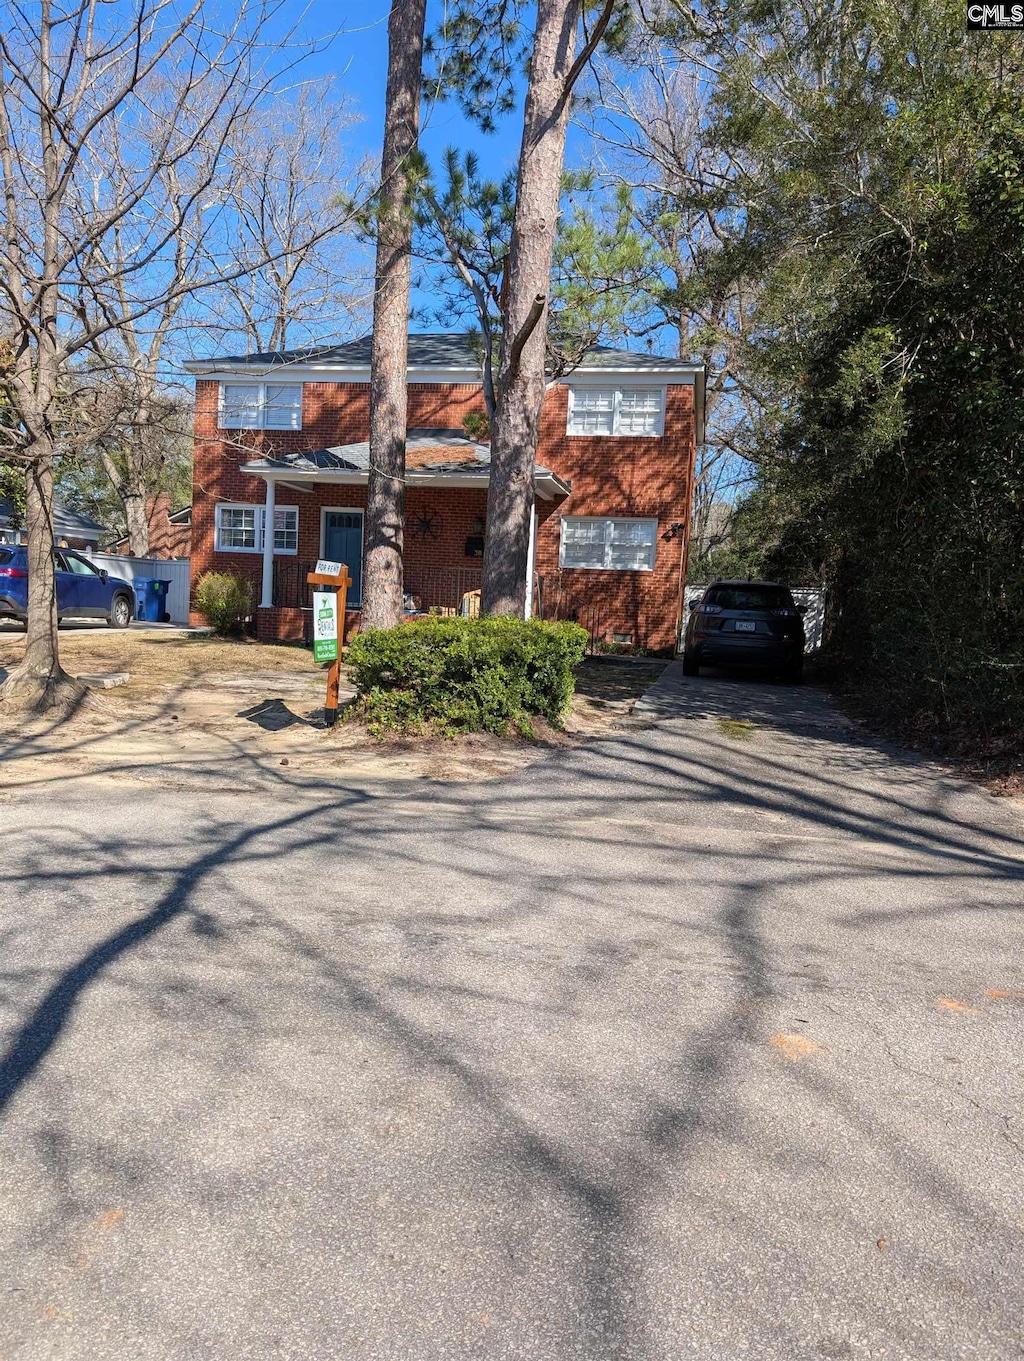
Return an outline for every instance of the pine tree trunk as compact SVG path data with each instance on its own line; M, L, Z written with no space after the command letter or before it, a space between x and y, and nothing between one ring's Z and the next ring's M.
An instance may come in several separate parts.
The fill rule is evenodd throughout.
M525 614L530 523L534 504L533 476L545 382L545 345L548 297L570 102L566 82L572 67L580 0L539 0L519 163L516 210L508 264L505 324L491 436L491 465L482 588L482 609L486 614Z
M84 688L61 668L58 655L57 608L53 553L53 449L46 437L40 437L29 446L26 497L28 596L26 644L23 660L9 675L0 692L5 707L41 713L57 710L67 712L77 703L85 692Z
M405 456L407 413L407 360L411 265L412 221L409 176L418 141L426 0L392 0L389 24L389 61L381 180L382 197L378 219L371 369L370 461L367 496L362 593L362 627L390 628L401 621L403 606L403 539Z

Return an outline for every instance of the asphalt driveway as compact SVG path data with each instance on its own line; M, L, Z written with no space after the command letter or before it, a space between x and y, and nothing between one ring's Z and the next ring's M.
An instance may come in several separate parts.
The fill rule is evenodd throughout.
M853 734L818 692L712 678L684 681L673 666L621 735L557 754L510 779L480 784L321 784L279 773L246 790L229 762L158 792L122 776L1 785L0 1357L94 1361L196 1358L512 1359L1009 1358L1023 1355L1024 821L1021 810Z

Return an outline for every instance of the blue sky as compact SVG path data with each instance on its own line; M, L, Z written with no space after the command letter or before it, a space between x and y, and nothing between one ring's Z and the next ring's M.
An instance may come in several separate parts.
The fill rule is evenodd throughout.
M344 27L325 50L310 61L310 71L319 75L336 74L339 91L345 92L354 102L363 121L353 132L354 143L360 151L379 155L383 128L387 59L387 20L390 7L386 0L366 0L362 6L348 6L349 16L340 20ZM465 150L477 150L490 173L496 178L516 165L521 131L521 108L503 120L495 134L484 134L462 115L455 102L429 103L422 110L421 147L431 161L436 162L444 148L454 144ZM339 26L339 7L324 0L313 0L307 11L305 30L312 35L327 33ZM435 28L443 16L443 3L428 3L427 32Z
M349 96L361 121L350 133L351 160L379 155L382 141L388 52L387 28L390 0L368 0L360 7L351 6L339 17L339 7L324 0L310 0L302 30L312 37L338 31L327 47L303 66L304 73L313 76L335 75L338 93ZM522 104L500 121L495 133L484 133L462 114L456 102L426 102L421 112L421 148L431 164L437 166L447 146L476 151L485 174L497 180L517 166L522 126ZM437 293L414 286L412 304L415 315L437 304ZM444 14L443 0L428 0L427 33L436 29ZM412 330L437 329L437 324L414 316ZM572 159L572 138L570 134L569 164Z

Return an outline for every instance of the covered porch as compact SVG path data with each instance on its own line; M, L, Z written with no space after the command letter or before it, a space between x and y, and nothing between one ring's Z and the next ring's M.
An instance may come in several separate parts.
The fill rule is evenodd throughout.
M346 619L346 634L359 625L363 534L370 447L364 443L254 460L242 466L241 472L260 478L266 486L262 560L252 579L258 601L257 634L265 640L306 642L311 621L312 593L306 579L319 557L345 562L353 581ZM404 539L405 596L408 614L473 614L478 612L490 457L489 447L453 430L412 430L408 431ZM535 497L544 512L569 495L570 486L545 468L535 469ZM532 613L537 511L531 523L528 611Z

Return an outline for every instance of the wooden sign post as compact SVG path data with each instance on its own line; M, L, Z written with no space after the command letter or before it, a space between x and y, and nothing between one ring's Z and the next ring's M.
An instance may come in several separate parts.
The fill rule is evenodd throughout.
M307 573L307 584L321 588L313 593L313 638L314 660L318 662L329 662L325 711L326 724L330 727L336 724L339 702L340 662L343 647L347 591L352 581L344 564L319 559L315 571Z

